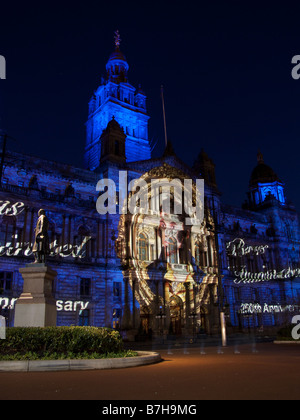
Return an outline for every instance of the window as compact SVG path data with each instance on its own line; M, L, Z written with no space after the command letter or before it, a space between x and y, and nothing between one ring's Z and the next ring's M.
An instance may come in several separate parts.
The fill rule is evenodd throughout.
M177 252L177 242L175 238L170 238L169 243L169 262L172 264L176 264L178 263Z
M205 267L206 265L206 256L204 251L203 246L200 242L196 242L195 247L195 257L196 265L199 267Z
M87 278L82 278L80 281L80 296L89 296L91 291L91 279Z
M117 308L114 308L113 311L113 329L119 330L120 329L121 319L121 309Z
M149 257L148 256L148 241L147 236L143 233L142 232L139 236L139 260L142 261L147 261Z
M236 287L233 288L234 292L234 296L235 302L240 302L241 299L240 288Z
M11 291L12 289L13 273L11 272L0 272L0 291L1 295L3 292Z
M119 141L115 141L115 155L119 156L118 155L120 154Z
M119 282L114 282L113 285L113 296L116 298L120 298L121 296L121 283Z
M84 309L86 310L80 311L79 315L79 319L78 322L79 326L89 326L90 322L90 310L88 309Z
M14 240L13 238L14 238L16 227L16 220L15 216L10 216L4 215L2 218L2 222L0 225L0 244L3 245Z
M83 225L78 228L78 234L76 237L76 245L81 245L86 237L90 237L90 233L89 229L85 226L84 227ZM85 246L82 252L85 253L81 255L85 255L88 259L91 255L91 243L92 242L88 241Z

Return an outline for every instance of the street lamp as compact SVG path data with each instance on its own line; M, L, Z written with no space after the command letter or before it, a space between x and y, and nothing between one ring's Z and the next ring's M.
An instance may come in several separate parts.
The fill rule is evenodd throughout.
M207 224L208 230L214 232L215 236L215 241L218 269L217 267L218 275L218 290L219 304L220 322L221 328L222 346L225 347L227 346L227 338L226 323L226 319L224 305L224 296L222 280L221 269L221 258L219 248L219 226L217 218L215 214L214 203L213 199L213 210L214 228L211 224Z
M195 342L195 319L197 318L197 314L194 310L188 317L190 319L192 319L193 333L193 342Z
M165 315L162 311L162 307L160 305L160 310L158 314L157 314L155 318L160 320L160 334L162 338L162 342L163 340L163 322L162 320L166 318L166 313Z

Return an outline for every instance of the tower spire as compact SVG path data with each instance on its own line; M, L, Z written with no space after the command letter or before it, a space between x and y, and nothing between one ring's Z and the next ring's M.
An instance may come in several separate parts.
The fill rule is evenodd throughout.
M259 163L264 163L264 160L263 155L260 150L258 150L257 159L258 163L261 164Z
M115 33L114 37L115 43L116 50L117 49L119 49L121 41L119 30L116 30Z
M161 95L163 111L164 126L165 142L165 147L167 147L168 143L167 136L166 119L165 111L164 96L164 92L163 85L161 85Z

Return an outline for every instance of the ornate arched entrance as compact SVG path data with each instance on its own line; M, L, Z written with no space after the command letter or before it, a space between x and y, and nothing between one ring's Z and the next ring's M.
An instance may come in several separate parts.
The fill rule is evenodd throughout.
M187 333L190 328L190 322L189 314L193 311L199 314L199 306L206 302L208 283L215 283L213 257L205 258L208 252L212 252L214 240L212 230L207 227L213 225L213 221L208 211L203 221L197 220L194 213L191 224L186 223L187 215L182 207L182 214L178 211L172 213L173 208L181 204L185 193L184 182L187 176L180 171L165 164L161 167L155 168L140 178L139 201L130 193L120 220L116 245L117 254L121 261L123 271L125 292L123 325L124 330L136 329L140 327L142 331L153 330L154 335L160 333L161 329L177 334ZM170 192L170 212L165 211L160 205L165 198L167 186ZM136 211L138 207L134 207L133 212L127 210L134 202L137 206L142 202L144 211ZM170 182L175 179L181 183L181 188L170 187ZM153 192L152 185L153 179L160 182ZM161 313L160 308L163 308L161 322L157 322ZM193 183L193 194L196 198L196 187ZM208 244L208 239L212 239L210 248ZM150 309L148 315L144 308ZM201 285L201 289L196 285Z
M170 300L170 329L173 334L180 335L182 334L182 327L183 307L183 303L182 299L178 296L172 296Z

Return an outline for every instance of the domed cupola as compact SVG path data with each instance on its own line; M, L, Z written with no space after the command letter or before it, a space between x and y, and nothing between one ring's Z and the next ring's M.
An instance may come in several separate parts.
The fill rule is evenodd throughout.
M259 150L257 157L258 163L256 167L254 169L251 176L250 181L250 187L256 186L259 183L265 184L268 183L281 182L281 181L277 175L273 170L271 167L266 164L265 164L262 153Z
M107 79L113 81L117 83L123 82L127 83L127 74L129 67L125 56L120 50L120 44L121 40L120 38L119 31L115 31L115 50L110 56L108 61L106 65L107 75Z
M275 202L284 206L286 201L284 191L284 185L278 176L274 171L269 165L265 164L262 153L259 150L257 157L258 163L252 172L249 184L249 188L250 190L248 194L249 200L250 208L255 209L262 205L270 205Z

